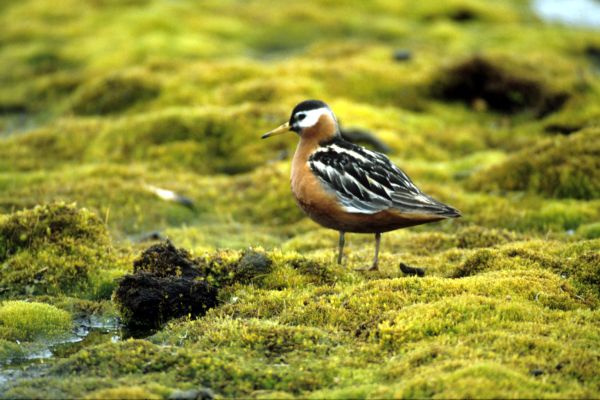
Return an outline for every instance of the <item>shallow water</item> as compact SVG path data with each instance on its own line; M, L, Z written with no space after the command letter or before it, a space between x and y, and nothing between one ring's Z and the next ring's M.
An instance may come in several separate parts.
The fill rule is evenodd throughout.
M71 335L56 341L41 343L39 347L34 347L23 357L0 361L0 394L12 381L26 379L42 376L49 367L58 359L65 358L85 347L110 341L115 342L121 340L123 336L119 322L116 318L101 318L94 316L77 319Z
M600 1L594 0L534 0L532 3L532 8L537 15L542 19L549 22L556 22L576 27L580 27L600 29Z

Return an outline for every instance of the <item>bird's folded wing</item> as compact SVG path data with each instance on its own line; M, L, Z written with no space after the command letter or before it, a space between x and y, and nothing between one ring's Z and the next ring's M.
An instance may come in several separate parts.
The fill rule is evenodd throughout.
M370 214L389 209L393 209L404 213L435 214L441 215L448 211L448 207L424 194L415 186L407 175L392 163L385 155L373 152L347 142L337 142L319 148L309 159L309 166L327 190L334 193L342 206L347 212Z

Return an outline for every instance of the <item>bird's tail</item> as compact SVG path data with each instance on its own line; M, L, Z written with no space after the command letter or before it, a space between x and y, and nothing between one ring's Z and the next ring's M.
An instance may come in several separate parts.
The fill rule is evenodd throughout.
M438 201L427 195L421 192L417 193L410 193L396 192L392 194L392 199L396 208L404 212L410 213L427 214L443 218L457 218L461 216L460 211L450 206Z

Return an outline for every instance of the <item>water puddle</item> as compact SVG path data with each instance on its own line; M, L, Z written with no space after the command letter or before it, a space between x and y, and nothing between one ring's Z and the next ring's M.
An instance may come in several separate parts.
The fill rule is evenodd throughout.
M600 29L600 1L596 0L533 0L531 4L533 11L542 19L549 22L556 22L575 27L591 28Z
M121 326L116 318L102 318L95 315L75 320L75 327L71 335L58 341L34 344L27 348L24 356L0 361L0 394L12 382L23 379L29 379L42 376L55 361L69 356L86 347L104 343L120 341L123 337Z

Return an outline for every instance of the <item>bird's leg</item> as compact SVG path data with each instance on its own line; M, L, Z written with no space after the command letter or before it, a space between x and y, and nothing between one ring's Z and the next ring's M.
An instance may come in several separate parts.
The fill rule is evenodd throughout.
M375 253L373 262L372 266L363 268L359 268L356 270L369 271L377 271L378 269L378 255L380 246L381 234L382 233L375 233Z
M369 270L373 271L374 270L378 270L378 255L380 247L381 233L377 232L379 233L375 233L375 253L374 257L373 264Z
M339 231L339 243L338 245L339 249L337 261L338 264L342 264L343 248L344 250L345 240L345 232L341 231Z

